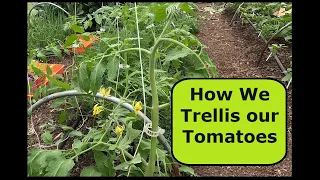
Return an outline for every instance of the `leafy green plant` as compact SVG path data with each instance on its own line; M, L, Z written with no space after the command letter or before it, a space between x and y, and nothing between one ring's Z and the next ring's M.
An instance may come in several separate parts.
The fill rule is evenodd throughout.
M67 16L64 12L57 8L51 5L43 4L44 5L39 5L34 8L32 12L32 16L28 18L28 49L29 51L33 49L40 48L44 48L48 45L52 44L56 44L63 41L67 34L63 29L64 24Z
M287 48L291 46L292 36L292 25L291 27L292 19L292 3L276 2L269 3L263 2L259 2L255 3L233 3L229 5L235 12L240 11L240 17L243 23L247 23L252 22L254 27L258 30L259 36L263 36L267 42L264 51L269 46L270 52L270 53L266 60L270 58L272 54L274 54L282 48ZM287 75L281 80L286 81L290 81L290 85L292 78L291 79L292 72L292 67L289 67ZM263 55L263 50L260 55L258 62L259 63ZM269 45L272 41L278 41L270 46Z
M49 45L44 47L45 48L40 48L34 49L29 52L29 56L28 57L30 60L37 59L41 60L43 62L47 62L47 57L51 57L53 56L57 57L61 62L62 58L62 50L61 50L59 46L52 44ZM69 55L69 51L66 49L64 49L63 52L68 53Z
M271 46L269 46L270 53L266 60L267 61L271 56L272 55L277 53L278 51L279 50L284 47L286 47L285 44L271 44Z
M246 17L249 18L260 31L261 34L267 39L268 39L276 32L288 23L292 21L292 16L291 11L289 12L291 13L286 13L279 15L273 15L278 13L281 9L282 7L286 12L292 9L292 7L291 3L244 3L240 8L241 15ZM291 40L292 34L292 27L289 27L283 31L276 37L281 38L282 38L288 42L292 41ZM246 20L243 21L246 22Z
M28 69L32 69L33 73L29 73L31 77L28 77L28 88L27 92L33 94L31 102L29 100L28 103L31 103L36 101L36 100L40 98L56 92L61 91L61 89L66 90L70 90L71 88L68 84L68 83L63 82L64 80L63 76L59 75L52 75L52 72L50 67L48 66L46 69L46 73L42 72L37 66L31 63L30 63ZM43 83L41 83L39 87L36 87L36 79L41 78L39 77L44 77L48 79L50 83L48 86ZM38 61L32 60L36 62Z
M104 19L101 24L105 24L104 28L106 32L100 32L100 42L86 52L84 55L78 56L79 61L86 59L91 59L98 56L109 53L118 49L118 47L123 48L137 47L136 28L134 11L128 4L121 7L103 7L98 11L101 19ZM166 101L170 99L170 87L177 81L182 78L193 77L206 77L206 72L199 63L194 61L196 59L187 50L182 48L164 44L160 46L156 55L158 59L164 59L156 63L159 70L157 79L162 78L158 84L159 96L160 101ZM122 93L127 89L126 92L133 90L137 92L132 94L131 98L141 99L142 89L136 89L136 87L142 87L141 80L134 79L139 77L140 64L137 60L139 57L137 52L135 53L123 53L120 58L125 59L120 63L126 65L130 64L130 68L119 69L119 82L115 83L117 72L115 65L111 78L105 76L106 80L103 84L106 86L118 86L117 90ZM155 3L141 3L140 9L138 14L140 35L140 41L141 47L149 49L155 41L155 37L159 35L165 24L161 21L156 21L156 17L161 15L154 16L153 12L162 5ZM185 25L183 19L188 19L196 20L196 18L185 13L180 13L179 17L168 26L173 30L164 36L178 40L187 46L193 48L197 53L201 54L201 57L206 59L210 66L213 66L212 61L204 52L205 48L194 35L189 32L190 28ZM161 114L161 126L171 128L169 116L171 115L168 107ZM148 67L148 57L142 51L143 67ZM147 98L147 102L151 102L151 98L150 86L146 87ZM121 23L123 27L119 26L119 36L121 37L118 43L117 21L116 16L119 16L119 24ZM177 5L173 5L169 8L161 10L165 13L174 9ZM125 88L121 85L127 81L131 87ZM170 140L170 131L166 131L166 137ZM97 13L91 15L96 18ZM130 78L126 78L127 72ZM148 76L148 69L145 74ZM105 49L109 49L107 53ZM149 114L151 112L147 110Z
M84 2L80 3L70 2L58 2L56 3L65 9L71 14L78 17L83 20L84 24L84 28L88 30L86 31L93 32L99 29L99 27L97 27L97 23L93 22L89 25L89 21L84 22L86 17L92 13L96 11L104 5L105 6L113 6L117 3L113 2ZM91 17L88 18L92 19Z
M287 68L287 72L286 77L285 75L282 79L282 81L287 82L288 82L287 89L289 86L291 82L292 84L292 63L291 58L292 58L290 55L289 59L290 57L290 66L291 67Z
M95 164L84 168L79 176L170 176L174 168L175 162L170 153L163 149L163 146L159 145L156 137L143 136L142 130L145 123L137 115L145 106L146 114L152 121L152 132L158 132L159 120L169 120L170 113L168 109L170 98L170 89L175 82L186 77L213 77L217 75L214 64L205 52L205 48L194 35L174 21L182 17L188 17L194 15L194 5L190 3L157 3L139 4L137 12L139 23L137 28L135 13L136 9L131 7L127 4L101 8L92 14L90 20L99 21L105 31L99 31L100 41L83 54L76 54L78 70L72 78L71 87L82 93L94 95L98 93L104 96L114 96L120 99L122 103L133 104L134 113L117 105L96 99L82 98L78 100L83 114L93 114L86 115L87 119L82 121L90 121L90 127L86 133L72 128L64 128L74 137L71 149L63 150L46 150L34 149L28 153L28 162L29 176L67 176L82 155L90 151L94 154ZM72 26L74 33L67 38L65 46L72 45L77 41L76 33L84 34L84 29L78 25ZM194 176L194 171L190 168L181 165L180 171ZM47 142L52 138L44 131ZM145 91L145 103L136 102L143 99ZM146 78L141 79L141 70ZM140 45L137 36L138 31L140 35ZM59 144L62 140L51 143Z

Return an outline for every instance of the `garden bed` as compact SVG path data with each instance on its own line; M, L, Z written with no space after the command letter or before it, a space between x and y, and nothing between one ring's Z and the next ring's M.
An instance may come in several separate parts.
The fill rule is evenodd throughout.
M99 40L84 52L68 55L63 53L59 59L59 52L53 45L46 49L51 49L57 57L47 57L47 63L54 64L63 64L65 72L60 79L51 85L61 88L56 92L74 89L85 94L84 96L71 96L56 99L45 103L33 111L28 120L29 132L31 129L31 120L42 145L42 152L47 153L57 148L56 144L66 133L70 136L65 142L64 146L60 147L62 155L56 157L67 166L72 168L62 174L79 177L83 175L98 176L141 176L150 174L156 176L291 176L292 171L291 148L291 133L292 105L291 86L288 90L288 150L287 157L279 164L272 166L199 166L191 168L177 163L172 159L170 149L161 141L163 145L155 146L156 138L151 138L145 135L140 138L140 134L146 122L144 116L149 117L155 123L166 130L165 135L170 141L170 87L180 79L193 77L212 78L216 77L227 78L272 78L280 80L284 77L275 61L263 61L256 67L257 59L265 44L256 34L255 30L250 26L241 24L239 19L233 19L234 23L230 25L233 13L226 11L212 13L204 12L204 8L219 3L197 3L201 11L196 13L202 17L197 23L191 15L193 11L188 3L156 4L139 4L141 12L139 25L134 15L135 3L125 5L115 5L114 7L102 8L94 13L88 13L81 21L69 22L70 32L65 41L68 46L78 43L77 34L85 33L86 27L95 20L99 29L91 34L99 35ZM291 63L287 58L291 53L287 48L277 54L286 68ZM31 145L37 145L37 137L34 133L28 136L28 153ZM118 98L127 104L127 109L109 101ZM36 161L28 164L28 168L38 169L34 164L38 165ZM162 14L179 11L167 17ZM99 134L89 135L92 129ZM175 18L180 12L184 18ZM36 58L43 57L38 51ZM152 127L152 132L159 129ZM102 167L103 163L110 168ZM156 167L150 166L151 161ZM44 176L40 171L37 175ZM84 172L88 167L90 171ZM47 173L52 173L49 168ZM136 31L138 25L140 30ZM49 130L49 134L44 133Z
M208 12L201 12L201 15L205 17L200 23L201 29L197 36L203 44L204 44L208 47L207 51L210 57L216 57L215 61L219 75L223 78L273 78L281 81L283 75L278 65L274 60L264 61L257 68L256 62L265 44L262 39L257 36L255 30L249 25L242 25L240 19L235 19L234 23L230 25L234 12L222 11L224 12L211 14ZM288 152L286 157L283 161L276 165L270 166L195 166L194 169L200 176L279 176L292 176L292 137L291 132L292 108L292 88L289 86L288 93L288 117L287 121L288 137ZM290 62L287 58L291 53L288 48L278 52L279 58L285 67L289 66ZM198 3L199 8L202 10L206 7L211 7L212 3Z

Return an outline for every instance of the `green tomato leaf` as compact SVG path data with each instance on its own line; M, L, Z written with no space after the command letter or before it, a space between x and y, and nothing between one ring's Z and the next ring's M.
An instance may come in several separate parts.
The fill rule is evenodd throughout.
M137 164L142 162L142 160L140 154L139 153L137 154L136 155L130 162L131 166L133 164Z
M36 90L33 96L34 97L32 98L37 100L39 97L42 91L42 90L43 89L40 88L36 89Z
M51 107L56 108L60 107L61 105L65 103L65 100L61 98L59 99L54 100L52 105L51 106Z
M68 47L74 43L74 41L78 40L77 39L77 35L75 34L70 34L72 35L68 36L64 45L65 48Z
M180 67L180 61L176 60L173 60L172 62L172 66L177 69Z
M107 68L108 70L107 72L108 80L113 80L117 77L117 73L119 68L120 59L116 56L115 56L111 58L108 58Z
M120 164L113 168L116 170L128 171L129 166L129 162L127 161L128 162L124 162Z
M282 79L282 81L286 82L290 80L292 76L291 73L287 73Z
M46 144L51 145L52 143L52 136L49 131L46 131L46 132L41 135L43 136L41 136L43 140Z
M102 21L102 15L100 14L95 14L95 21L100 25Z
M89 41L90 39L91 38L87 35L82 35L82 37L85 41Z
M196 15L194 11L192 10L187 2L183 2L185 3L181 3L180 6L181 10L182 10L194 16Z
M140 135L141 131L139 130L133 129L132 126L132 122L133 121L129 122L126 128L127 133L126 134L124 138L120 141L118 145L121 150L125 150L129 148L130 147L129 144L133 142L133 140L137 138Z
M185 78L205 78L205 76L203 74L194 72L190 72L186 74Z
M75 24L71 26L73 27L72 28L74 32L79 33L84 33L84 29L81 27Z
M50 83L52 83L62 88L67 90L71 90L72 89L70 85L66 83L60 81L56 79L49 75L45 74L44 75L49 79Z
M62 60L62 54L61 50L57 47L56 46L51 49L55 56L57 56L60 61Z
M68 55L70 55L70 51L67 49L62 49L64 50L64 54L65 53Z
M289 41L292 40L292 35L289 35L285 37L285 41Z
M32 65L31 66L31 67L34 72L37 76L41 76L45 74L38 68Z
M112 151L116 149L117 147L118 146L114 144L114 145L109 146L108 150Z
M87 20L85 21L83 27L84 25L84 29L87 29L88 28L90 23L89 24L89 20Z
M74 139L74 141L72 145L72 148L77 149L81 148L83 145L83 143L78 139Z
M87 63L85 62L83 62L82 64L81 62L78 73L79 83L79 87L86 92L89 92L90 88L90 79L88 75L87 67Z
M94 158L96 163L97 169L101 172L103 176L114 176L115 174L115 170L113 164L113 156L110 155L110 153L107 157L103 152L98 151L94 151Z
M48 171L45 175L45 176L64 177L69 175L69 171L72 169L75 164L72 159L59 158L54 160L50 162L49 161L48 168L47 166L46 171Z
M69 126L62 125L59 127L61 127L63 131L70 131L75 130L73 128Z
M109 146L106 144L100 144L96 146L93 148L93 150L100 151L108 152L109 150Z
M141 140L140 144L140 148L143 150L147 150L151 149L151 141L148 139L144 140Z
M59 158L62 154L61 151L57 150L52 150L48 151L39 149L32 149L28 154L27 159L28 175L31 176L43 176L45 171L45 169L47 166L49 161L55 158Z
M52 71L50 67L48 65L46 68L46 72L48 75L52 75Z
M131 165L130 173L130 177L141 177L145 176L144 172L139 168L134 165ZM127 174L126 172L125 176Z
M82 133L81 131L74 130L70 132L69 135L70 137L79 136L79 137L84 135Z
M167 54L165 58L164 63L167 63L173 60L174 60L185 57L190 54L191 54L190 50L188 49L182 48L184 49L178 48L174 48L176 49L173 49Z
M37 52L37 57L42 60L46 62L47 60L45 55L40 51Z
M154 21L159 22L165 20L166 16L166 6L156 5L158 6L154 6L153 11L155 15L154 17Z
M80 174L80 177L100 177L102 175L101 171L100 173L96 166L89 166L85 168L84 168Z
M60 113L58 121L60 124L66 121L67 119L67 113L65 110Z
M191 168L187 166L181 165L182 166L178 169L182 172L184 172L192 175L196 175L194 173L194 170Z
M94 95L97 94L98 90L99 90L102 83L102 78L105 72L106 68L107 67L103 64L105 63L99 62L95 67L91 74L91 79L90 77L91 85L91 90Z

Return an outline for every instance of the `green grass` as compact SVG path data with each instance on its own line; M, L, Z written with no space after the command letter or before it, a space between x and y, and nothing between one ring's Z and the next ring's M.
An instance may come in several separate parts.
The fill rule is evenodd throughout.
M30 17L28 17L28 50L39 48L43 48L50 44L56 44L59 42L63 42L68 33L64 31L63 27L66 20L67 16L64 12L54 6L48 5L40 6L35 8L34 8Z

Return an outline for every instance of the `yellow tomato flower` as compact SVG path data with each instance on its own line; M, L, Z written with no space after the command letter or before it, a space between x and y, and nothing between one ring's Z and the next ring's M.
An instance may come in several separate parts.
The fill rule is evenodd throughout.
M101 88L99 92L101 94L104 96L109 96L111 91L111 88L105 89L106 88Z
M98 106L98 104L96 104L93 109L93 115L97 115L103 111L103 107L102 106Z
M115 133L121 136L123 132L124 128L123 126L117 126L115 129Z
M134 111L137 116L138 112L138 111L142 110L142 105L141 101L137 102L136 102L134 106Z

